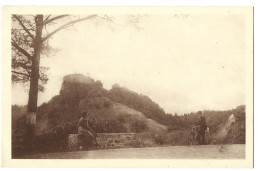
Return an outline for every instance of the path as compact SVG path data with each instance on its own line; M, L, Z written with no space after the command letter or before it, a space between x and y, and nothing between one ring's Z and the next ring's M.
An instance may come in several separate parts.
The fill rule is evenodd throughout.
M58 153L40 154L26 156L26 158L43 159L138 159L161 159L165 158L170 159L245 159L245 144L234 144L232 145L213 145L191 146L180 146L158 147L136 148L113 149L103 150L82 151Z

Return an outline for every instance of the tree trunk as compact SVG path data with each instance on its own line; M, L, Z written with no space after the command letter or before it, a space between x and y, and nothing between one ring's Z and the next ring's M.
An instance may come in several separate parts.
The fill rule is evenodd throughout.
M26 134L26 138L25 136L27 151L31 153L34 147L35 131L36 121L37 103L38 95L38 91L39 73L40 57L42 45L42 39L43 19L43 15L39 15L35 18L36 28L36 36L34 42L34 54L32 60L32 66L31 71L30 82L29 99L27 109L27 117Z

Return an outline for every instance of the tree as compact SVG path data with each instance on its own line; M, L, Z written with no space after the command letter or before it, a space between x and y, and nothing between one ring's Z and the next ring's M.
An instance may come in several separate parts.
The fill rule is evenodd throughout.
M43 86L48 80L46 73L47 67L40 67L40 60L42 56L47 55L53 49L48 45L48 41L53 35L62 30L72 26L76 23L86 20L95 19L103 19L110 20L109 17L105 16L102 17L95 14L80 18L76 18L72 16L68 15L60 15L56 16L48 15L12 15L12 28L11 32L12 52L12 83L29 83L29 98L27 108L27 126L26 135L25 139L29 140L26 144L30 152L32 145L32 141L35 134L36 116L37 109L38 91L43 91ZM49 33L47 27L55 25L54 21L60 21L65 19L70 20L65 23L59 26L53 30Z

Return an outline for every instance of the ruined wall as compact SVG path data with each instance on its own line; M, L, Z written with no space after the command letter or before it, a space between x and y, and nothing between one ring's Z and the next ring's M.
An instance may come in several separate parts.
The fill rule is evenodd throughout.
M99 133L97 134L97 138L98 144L101 146L95 147L91 146L91 140L87 142L85 142L87 147L95 149L96 148L101 149L116 148L120 148L131 147L131 144L137 141L135 133ZM78 134L70 134L68 138L68 141L69 151L73 151L78 150L80 145L83 141L81 139L82 137Z

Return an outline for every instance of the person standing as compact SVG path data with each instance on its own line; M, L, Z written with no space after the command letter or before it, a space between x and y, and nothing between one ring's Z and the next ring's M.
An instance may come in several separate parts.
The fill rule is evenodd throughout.
M199 111L198 114L199 114L199 118L197 122L197 124L199 127L197 137L198 142L200 145L204 145L205 143L205 132L207 128L206 119L203 113L201 112L203 111Z

